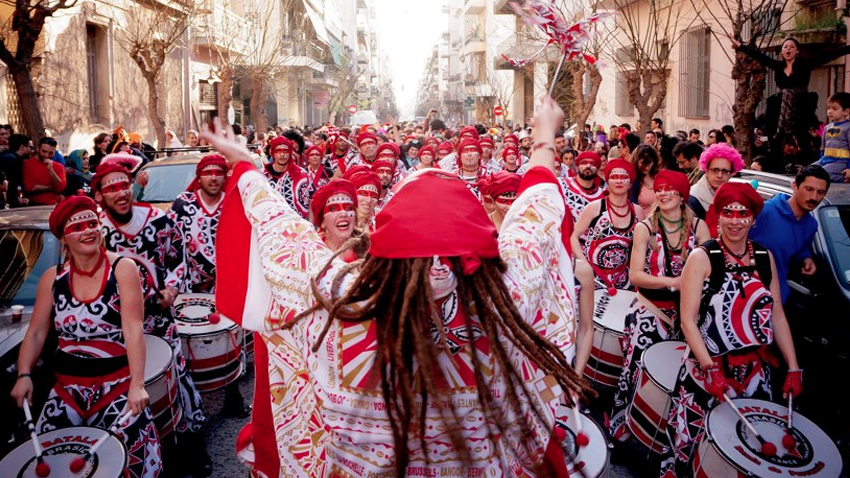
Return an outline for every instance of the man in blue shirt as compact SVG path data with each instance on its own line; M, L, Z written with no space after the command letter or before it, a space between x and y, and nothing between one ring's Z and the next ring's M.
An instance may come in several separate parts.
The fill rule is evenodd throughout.
M783 194L775 196L766 202L764 207L749 235L750 239L766 247L773 255L781 291L781 297L783 305L790 295L790 288L787 282L788 272L792 266L800 266L803 276L813 276L817 269L811 255L811 244L818 227L817 222L810 212L814 210L823 199L829 187L830 181L829 175L821 166L811 165L802 169L792 184L793 193L790 197Z

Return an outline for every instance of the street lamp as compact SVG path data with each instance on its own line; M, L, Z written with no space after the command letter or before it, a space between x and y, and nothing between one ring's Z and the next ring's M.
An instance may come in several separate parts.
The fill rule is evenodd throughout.
M209 77L205 80L208 84L213 84L217 83L221 81L214 73L212 69L210 69Z

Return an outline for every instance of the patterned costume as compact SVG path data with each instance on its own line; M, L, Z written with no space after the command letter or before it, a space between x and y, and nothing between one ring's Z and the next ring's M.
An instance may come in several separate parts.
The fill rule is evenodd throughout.
M586 189L580 185L575 177L559 178L563 187L566 204L570 207L573 215L573 219L577 222L580 214L589 203L597 199L604 197L605 191L605 187L596 186L591 190Z
M408 172L403 162L399 160L396 160L393 176L389 186L391 188L397 184L407 176ZM372 164L362 158L361 154L355 154L349 158L346 169L356 165L362 165L371 168Z
M629 225L623 229L617 228L612 221L611 214L608 210L608 198L603 198L600 205L600 213L591 222L586 232L587 240L584 253L593 269L596 277L596 288L611 289L611 288L627 290L631 288L629 273L630 252L634 228L637 222L633 205L628 203L630 218Z
M219 245L235 252L225 260L249 265L246 278L238 277L220 263L219 280L231 279L246 296L239 300L220 294L216 303L230 317L242 317L242 327L257 330L268 358L268 371L258 369L257 377L268 375L268 389L258 388L254 398L268 405L270 416L254 415L253 449L255 473L264 476L359 477L395 475L393 440L378 375L372 368L376 348L375 323L334 321L318 352L310 350L327 320L326 310L311 313L286 331L280 327L315 303L308 283L332 256L309 223L300 219L246 164L236 164L232 180L239 187L228 197L242 199L225 204L222 220L223 228L233 212L234 224L225 226L234 233L220 239ZM499 235L499 250L508 267L503 278L520 313L538 330L562 349L569 360L574 354L573 279L569 259L561 243L560 228L565 206L552 177L552 182L534 185L514 203ZM455 291L438 300L442 333L447 342L439 359L447 368L451 383L441 383L447 392L429 400L426 423L440 423L440 410L451 399L466 424L463 432L477 468L464 467L437 426L423 431L431 453L426 464L418 439L411 439L409 476L529 476L528 461L539 457L515 456L508 444L521 439L509 428L492 447L478 401L474 377L468 355L453 353L469 343L486 355L490 338L480 337L475 327L467 334ZM525 416L538 438L554 424L553 407L560 401L561 388L543 377L530 361L515 354L533 400L543 406L544 422ZM489 368L483 377L497 406L504 406L505 386ZM317 278L319 290L329 296L332 282L345 263L337 258L325 274ZM251 237L250 246L240 250L236 236ZM275 440L280 458L267 456L259 450L274 450ZM354 277L348 276L340 286L345 289ZM255 404L255 413L262 413L261 404ZM504 344L509 354L514 350L510 343Z
M307 173L304 169L297 165L290 162L288 169L283 172L278 172L274 170L273 163L267 164L264 169L264 173L271 183L273 188L279 192L286 200L289 205L304 218L306 218L309 210L310 196L311 191Z
M114 272L118 259L105 272L103 291L97 298L89 302L80 301L72 294L70 262L63 266L57 273L53 286L53 323L59 339L56 364L56 382L48 397L36 427L37 433L75 426L89 426L107 430L125 410L130 382L130 374L121 322L120 301L117 281ZM129 459L125 473L132 478L153 478L159 476L162 467L160 455L159 440L150 409L146 407L142 413L129 419L127 425L118 429L118 435L123 441L128 451Z
M615 394L610 423L610 433L616 439L624 441L631 435L626 425L627 407L634 395L637 384L638 372L641 367L643 354L651 345L667 340L682 340L679 319L679 292L665 289L637 289L642 297L667 316L666 318L659 317L639 300L626 317L624 332L625 342L624 363ZM668 246L663 228L659 226L656 234L651 234L647 243L645 273L658 277L680 277L684 266L680 250L673 250ZM684 245L689 253L697 247L696 231L700 220L696 217L687 236L688 242ZM640 224L648 227L646 220Z
M183 418L177 426L178 433L199 431L206 419L201 408L201 398L188 372L174 318L173 308L163 310L158 302L158 293L162 288L171 287L179 291L185 272L183 245L181 234L166 213L143 203L134 203L131 222L120 226L115 223L106 211L100 212L100 216L106 249L132 259L137 263L142 282L145 309L144 332L166 339L175 354L179 378L179 402L183 409Z
M708 278L704 284L698 325L709 353L724 373L727 383L733 390L730 396L772 400L771 381L771 368L779 364L766 347L773 342L772 313L774 300L769 289L762 283L755 265L742 266L728 263L728 258L722 281L716 293L710 290ZM706 377L695 358L688 358L681 367L672 397L672 404L668 417L667 435L672 445L670 452L664 455L661 468L661 477L689 476L692 452L704 435L705 416L719 402L705 388ZM707 247L712 241L702 247Z
M214 293L215 285L215 241L223 197L210 210L202 200L198 192L184 192L174 201L168 213L168 217L178 230L182 237L185 271L185 277L181 284L180 293Z

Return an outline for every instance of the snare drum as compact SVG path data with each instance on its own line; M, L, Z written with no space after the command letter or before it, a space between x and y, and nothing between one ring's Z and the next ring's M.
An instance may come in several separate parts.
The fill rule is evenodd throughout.
M116 478L123 477L127 462L127 453L122 440L110 433L108 439L95 453L93 459L89 460L81 471L75 475L70 472L70 464L76 458L81 456L93 446L95 442L107 432L101 429L88 427L72 427L55 430L39 435L38 439L43 449L43 460L51 469L50 477L97 478ZM37 463L32 443L29 439L0 460L0 468L4 476L19 478L33 478L37 476L35 470Z
M243 369L240 357L242 350L242 330L231 320L221 315L219 323L214 324L210 322L209 317L215 310L214 296L210 294L180 294L175 300L174 305L178 313L176 324L181 340L184 355L187 359L188 367L197 389L203 393L221 388L237 379Z
M641 366L638 372L634 397L628 407L627 424L634 437L654 452L664 453L669 446L666 430L668 413L672 404L670 394L673 392L687 346L684 341L665 341L650 345L642 355Z
M566 431L566 438L562 444L565 454L569 476L584 476L590 478L595 478L603 475L608 465L610 457L610 452L605 434L600 426L593 419L581 413L581 430L589 439L588 445L580 448L576 446L575 440L578 432L575 419L575 411L571 408L561 405L556 412L556 425ZM570 457L576 458L570 463Z
M763 438L777 447L777 455L767 456L761 453L761 446L756 438L740 420L728 403L722 403L709 412L705 420L706 426L705 438L699 443L693 461L694 476L710 478L717 477L756 476L764 478L799 476L838 477L842 470L842 459L838 449L829 437L816 425L798 413L794 412L791 432L797 443L796 450L786 450L781 443L786 431L787 407L766 401L753 399L734 399L733 402Z
M145 387L150 398L150 408L161 442L170 435L182 417L183 408L179 406L178 395L178 381L176 371L176 363L172 349L165 340L158 337L145 334L146 352L145 375Z
M600 385L616 388L624 361L623 350L621 344L624 336L625 318L629 312L636 297L635 291L617 290L615 295L610 295L606 289L597 289L594 294L594 301L593 322L594 328L592 349L584 373L585 377Z

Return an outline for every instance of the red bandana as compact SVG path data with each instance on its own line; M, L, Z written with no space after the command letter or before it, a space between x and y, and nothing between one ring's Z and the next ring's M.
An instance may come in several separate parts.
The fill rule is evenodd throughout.
M689 198L690 185L687 176L683 173L675 171L666 170L662 170L655 176L653 187L656 192L663 188L665 186L667 186L679 193L683 201L687 201Z
M97 215L97 205L91 198L84 196L72 196L61 202L54 208L49 217L49 227L51 232L60 240L64 234L64 228L68 220L76 214L83 211L90 211Z
M322 224L324 213L324 208L329 198L336 194L341 193L350 197L354 203L355 210L357 206L357 196L355 187L350 181L343 179L334 179L324 186L320 188L314 193L310 206L313 220L313 224L317 227Z

